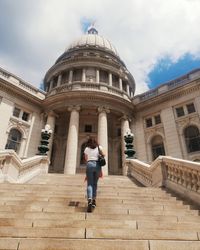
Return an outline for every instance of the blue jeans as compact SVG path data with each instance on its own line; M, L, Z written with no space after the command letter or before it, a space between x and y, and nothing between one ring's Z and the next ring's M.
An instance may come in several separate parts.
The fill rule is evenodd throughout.
M101 168L100 167L98 162L96 161L88 161L87 164L86 172L87 180L87 198L90 199L94 199L96 198L97 186L98 181Z

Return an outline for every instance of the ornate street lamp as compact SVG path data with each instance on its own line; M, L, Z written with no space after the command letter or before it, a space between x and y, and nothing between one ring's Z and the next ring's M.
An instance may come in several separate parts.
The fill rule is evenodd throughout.
M51 137L52 131L50 128L50 125L47 124L44 129L41 130L41 145L38 146L39 153L37 154L40 155L47 155L47 153L49 150L48 146L50 137Z
M124 136L125 143L126 149L124 152L127 156L127 158L134 158L135 151L133 145L134 135L129 131L131 130L127 131L125 135Z

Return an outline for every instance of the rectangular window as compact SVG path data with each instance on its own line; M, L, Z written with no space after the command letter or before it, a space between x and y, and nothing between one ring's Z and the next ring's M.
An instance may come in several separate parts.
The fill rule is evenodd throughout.
M193 103L188 104L186 105L188 114L195 112L195 107Z
M160 115L156 115L155 117L154 115L155 123L156 124L160 124L161 123L161 119Z
M92 131L92 125L85 125L85 132L87 133L91 133Z
M28 121L29 117L29 113L25 112L23 112L22 118L23 119L21 120Z
M152 127L152 118L148 118L147 120L146 118L146 127Z
M183 107L178 107L180 108L176 108L176 112L178 118L179 117L186 115L184 113L184 111Z
M20 113L20 109L16 107L15 107L13 111L13 116L20 118L19 117Z

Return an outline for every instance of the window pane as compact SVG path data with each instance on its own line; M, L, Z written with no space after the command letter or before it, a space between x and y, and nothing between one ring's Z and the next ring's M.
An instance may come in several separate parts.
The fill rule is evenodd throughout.
M20 113L20 109L15 107L13 112L13 116L18 117L19 117Z
M151 127L152 125L152 118L148 118L147 120L146 118L146 127Z
M184 111L183 107L178 107L180 108L176 108L176 112L178 118L179 117L186 115L184 113Z
M21 120L28 121L29 115L29 113L25 112L23 112L22 118L23 119Z
M160 124L161 123L161 119L160 115L157 115L153 118L155 118L155 124Z
M190 126L185 129L185 140L187 148L188 153L198 151L200 151L200 138L199 129L195 126Z
M85 132L90 132L88 133L92 132L92 125L85 125Z
M188 113L189 114L195 112L195 108L193 103L189 104L186 105Z
M20 152L19 151L21 140L22 135L21 134L17 129L11 129L8 137L7 143L5 148L8 149L12 149L16 151L16 152Z

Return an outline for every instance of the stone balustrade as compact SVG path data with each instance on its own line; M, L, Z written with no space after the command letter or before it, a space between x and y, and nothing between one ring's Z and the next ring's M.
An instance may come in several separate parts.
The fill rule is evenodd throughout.
M2 150L4 151L0 151L0 182L4 182L6 181L12 183L24 183L28 181L41 173L47 173L48 171L49 161L47 157L48 156L34 156L27 159L21 160L15 152L14 150Z
M47 96L55 95L59 93L64 92L75 90L90 90L94 91L95 90L102 91L106 92L123 97L130 98L130 97L126 92L112 86L107 85L109 84L102 83L80 82L74 82L72 83L62 84L62 85L52 89L52 90L47 93Z
M188 161L186 160L174 158L166 156L160 156L150 165L142 162L136 159L128 159L125 164L127 169L127 174L132 176L145 186L163 186L182 196L199 204L200 206L200 163Z

